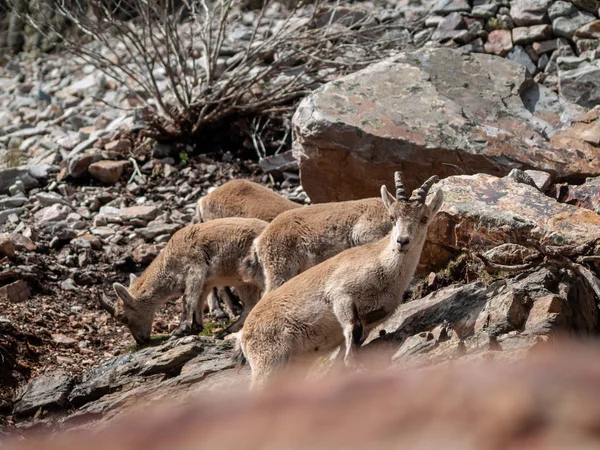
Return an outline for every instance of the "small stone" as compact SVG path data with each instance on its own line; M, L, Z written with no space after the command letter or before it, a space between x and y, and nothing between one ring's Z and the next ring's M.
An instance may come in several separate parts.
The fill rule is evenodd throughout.
M125 168L129 165L129 161L115 161L103 160L91 164L88 169L91 176L107 184L115 184L121 177Z
M574 35L579 38L586 39L600 39L600 20L596 20L581 27L576 30Z
M55 204L62 204L71 208L71 204L59 194L52 192L39 192L36 196L36 198L40 203L43 207L51 206Z
M571 2L559 1L555 1L550 7L548 11L549 19L553 20L559 17L570 16L577 13L577 8Z
M559 92L565 99L591 109L600 104L600 60L595 60L592 64L588 64L573 70L559 70Z
M136 247L133 252L132 257L135 262L139 264L146 265L152 262L156 256L160 253L160 248L155 245L143 244Z
M25 235L26 229L23 234L15 233L17 232L0 234L0 247L2 246L1 242L4 240L9 240L13 245L15 250L26 251L35 251L37 247L33 241L29 237Z
M132 144L130 140L128 139L121 139L110 142L103 147L108 151L113 151L122 153L124 152L128 152L131 148Z
M4 257L13 257L15 254L15 248L13 242L7 237L0 236L0 259Z
M551 52L557 49L562 46L569 46L568 41L562 38L558 38L539 42L534 42L532 45L533 50L535 51L537 55L541 55L545 53Z
M455 12L448 15L441 20L431 38L433 41L442 42L446 41L455 37L460 31L458 30L466 30L467 28L466 24L461 14Z
M70 348L75 346L78 343L75 339L68 337L62 334L52 334L52 339L54 343L62 347Z
M512 30L512 35L513 43L517 45L525 45L531 43L535 41L541 41L546 40L552 38L552 27L549 25L543 24L545 25L536 25L528 27L517 27Z
M455 12L468 12L471 10L471 6L467 0L438 0L432 10L433 13L447 14Z
M69 291L74 291L78 290L78 288L73 279L68 278L63 281L60 283L61 289Z
M150 205L148 206L137 206L122 208L119 213L120 218L124 221L142 220L147 222L153 220L158 215L159 211L158 207Z
M26 282L22 280L18 280L10 284L4 286L0 288L0 301L7 301L13 303L20 303L28 300L31 295L31 292Z
M24 211L24 209L22 208L12 208L6 210L0 211L0 225L3 225L12 215L16 214L17 216L21 215Z
M498 10L499 5L494 2L490 2L492 3L487 3L479 5L474 5L470 15L473 17L488 19L495 16Z
M529 56L525 51L523 47L519 46L515 46L511 51L506 57L508 59L517 62L525 67L528 73L532 76L537 72L537 66L533 62Z
M54 205L44 208L38 211L34 216L36 220L42 225L47 224L51 222L57 222L65 219L71 211L71 208L65 205L61 204L54 204Z
M571 39L574 35L575 31L587 24L594 21L596 17L588 13L578 12L577 13L568 17L559 17L552 21L552 25L553 31L555 35Z
M535 170L525 170L525 173L530 176L533 181L534 181L535 185L541 192L545 192L549 188L553 181L552 176L548 173L543 171Z
M81 154L77 154L71 158L68 159L67 174L74 178L78 178L86 174L90 165L97 161L101 160L103 156L98 153L83 153Z
M486 52L495 54L501 56L503 56L512 50L513 46L511 30L495 30L489 33L488 40L485 44L485 48Z
M156 225L152 225L145 228L141 228L136 230L136 234L141 235L144 239L149 240L153 239L158 236L163 235L171 235L177 231L182 226L178 224L158 224Z
M517 26L524 26L541 24L546 22L548 9L552 2L552 0L515 0L511 2L510 13L511 16Z
M548 63L550 58L549 58L548 54L545 53L539 57L537 65L538 65L538 69L541 71L544 71ZM540 75L544 75L546 74L542 74Z

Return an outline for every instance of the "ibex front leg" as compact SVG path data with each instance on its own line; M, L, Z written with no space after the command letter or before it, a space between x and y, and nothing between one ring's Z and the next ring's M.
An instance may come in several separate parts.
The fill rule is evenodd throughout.
M344 352L344 366L354 368L358 365L356 357L356 353L363 341L363 326L360 320L356 307L352 301L348 300L334 303L334 313L342 326L344 337L344 346L339 350Z

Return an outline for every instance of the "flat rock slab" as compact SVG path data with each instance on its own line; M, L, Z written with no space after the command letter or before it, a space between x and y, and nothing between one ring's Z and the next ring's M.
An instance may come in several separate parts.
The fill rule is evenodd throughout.
M13 413L17 416L21 417L33 415L39 408L48 409L52 409L61 408L67 405L68 396L73 384L73 378L67 374L62 372L49 376L42 376L31 381L15 404Z
M415 53L405 53L325 85L302 101L293 119L298 142L296 153L301 169L302 186L314 202L337 201L377 196L381 185L385 183L391 188L393 170L403 170L406 185L411 189L433 174L443 177L459 174L453 164L468 173L487 173L499 176L505 175L513 168L545 170L560 178L582 177L600 174L600 149L575 157L569 148L552 145L548 137L566 127L573 118L586 112L584 108L562 102L554 93L533 82L522 65L493 55L478 54L466 55L452 49L431 49Z
M446 263L452 258L456 251L465 248L475 251L485 251L504 243L514 243L527 246L531 241L550 246L578 246L600 239L600 216L592 211L559 202L545 195L535 188L525 184L519 183L508 177L500 178L483 174L471 176L454 176L441 181L431 190L444 189L444 205L429 229L428 241L425 245L421 261L423 271Z

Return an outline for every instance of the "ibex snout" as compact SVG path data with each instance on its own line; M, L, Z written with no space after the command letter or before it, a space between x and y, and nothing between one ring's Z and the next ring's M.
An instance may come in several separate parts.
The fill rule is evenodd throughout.
M397 242L399 251L406 251L410 243L410 238L407 236L401 236L397 238Z

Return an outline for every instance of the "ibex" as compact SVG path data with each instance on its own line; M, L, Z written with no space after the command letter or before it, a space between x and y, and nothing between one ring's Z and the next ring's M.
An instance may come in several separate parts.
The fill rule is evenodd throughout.
M377 241L389 233L392 227L387 210L380 198L369 198L361 200L318 204L282 213L270 223L264 232L258 237L247 260L248 275L258 280L262 277L266 293L276 289L290 279L311 267L349 248Z
M114 305L103 300L102 305L118 320L128 326L137 343L144 343L149 340L155 311L170 299L184 296L184 306L192 320L191 324L183 323L173 333L176 337L189 331L196 333L202 330L203 309L206 297L214 286L234 286L238 292L244 308L239 321L232 325L231 332L240 329L247 314L260 298L260 287L243 276L243 261L256 237L265 229L267 223L257 219L230 218L216 220L206 223L187 226L174 234L163 251L159 254L139 278L134 280L128 289L117 282L113 286L118 298Z
M238 180L231 180L198 200L194 219L194 223L205 222L215 219L230 217L237 217L254 218L270 222L282 212L302 207L300 205L279 195L271 190L248 180L240 179Z
M408 198L399 172L395 172L396 198L392 197L384 185L381 189L381 196L388 215L382 220L393 223L392 231L380 241L349 249L293 278L277 289L264 295L250 313L238 338L239 346L235 356L238 361L248 360L252 371L252 386L262 385L279 368L290 362L318 356L324 352L330 352L342 344L345 365L354 365L356 347L361 345L368 331L386 319L399 305L416 269L426 238L428 226L442 205L443 193L439 189L427 204L426 197L430 188L438 180L435 176L430 178Z
M301 207L302 206L281 196L269 189L249 180L240 179L229 181L198 200L193 223L207 222L211 220L232 217L254 218L269 222L283 212ZM219 307L218 296L222 299L231 312L233 309L231 292L225 287L219 287L213 289L207 300L211 315L217 318L222 318L226 316L225 312Z

